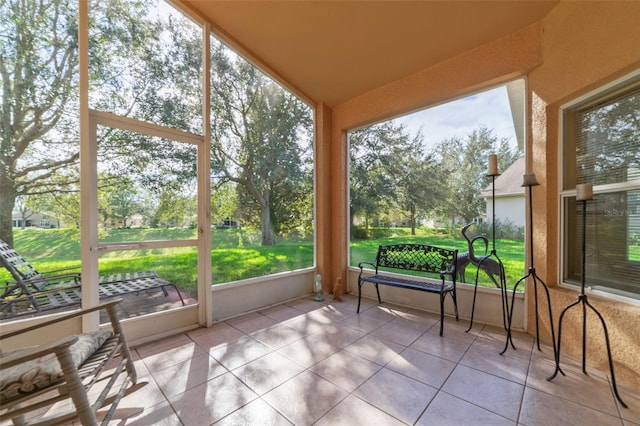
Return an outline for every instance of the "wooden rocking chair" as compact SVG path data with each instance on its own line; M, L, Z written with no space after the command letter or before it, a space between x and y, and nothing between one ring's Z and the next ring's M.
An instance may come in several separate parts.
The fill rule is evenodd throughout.
M104 413L97 413L101 408L110 406L103 418L102 424L109 423L122 397L138 389L147 383L137 383L135 367L116 312L116 305L122 300L116 299L93 308L74 312L36 325L0 335L3 350L9 342L21 342L30 333L37 333L31 340L50 333L55 334L69 325L68 321L94 311L106 309L111 322L111 330L104 330L67 336L52 342L0 353L0 423L10 419L17 425L67 424L78 418L83 425L96 425ZM73 406L66 409L50 409L55 403L71 399ZM99 384L96 392L90 392L93 386ZM123 374L125 380L118 380Z

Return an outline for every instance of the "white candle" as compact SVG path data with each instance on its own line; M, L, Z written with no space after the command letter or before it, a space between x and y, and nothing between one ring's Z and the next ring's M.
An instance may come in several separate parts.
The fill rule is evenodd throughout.
M488 158L489 166L489 170L488 174L489 176L493 176L498 175L497 155L495 154L490 154Z
M589 200L593 199L593 187L591 183L586 183L584 184L578 184L576 187L576 200L578 201Z
M536 186L540 184L537 181L535 173L527 173L523 175L523 182L522 186L524 187L529 186Z

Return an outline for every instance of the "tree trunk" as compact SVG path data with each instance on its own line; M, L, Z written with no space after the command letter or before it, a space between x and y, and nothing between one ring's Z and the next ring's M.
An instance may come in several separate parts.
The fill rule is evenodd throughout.
M262 246L271 246L275 245L275 239L273 231L271 224L270 210L270 206L267 204L261 206L261 215L262 237Z
M415 204L411 203L410 208L410 217L411 235L414 236L416 235L416 221L415 219L416 215L416 211Z
M0 175L0 206L2 206L0 209L0 239L6 242L9 246L13 247L13 241L12 212L14 208L17 194L13 186L7 177L3 175Z

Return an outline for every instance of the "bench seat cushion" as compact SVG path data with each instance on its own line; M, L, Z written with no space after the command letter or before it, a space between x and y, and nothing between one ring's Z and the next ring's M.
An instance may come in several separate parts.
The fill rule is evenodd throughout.
M444 284L444 291L442 285L437 283L418 281L416 280L404 279L396 277L382 275L378 275L366 276L361 276L361 281L364 281L373 283L413 289L436 293L452 291L454 288L452 284Z
M58 381L62 378L62 370L55 353L52 353L3 370L0 379L0 403L15 399L32 392L45 388ZM101 347L113 333L109 331L97 331L78 335L78 340L69 348L76 368L86 361L94 352ZM0 353L0 364L3 357L15 352Z

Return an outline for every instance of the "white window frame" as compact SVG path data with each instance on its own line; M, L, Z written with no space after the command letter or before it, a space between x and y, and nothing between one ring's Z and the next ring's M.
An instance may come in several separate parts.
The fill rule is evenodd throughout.
M565 208L565 198L576 197L576 189L564 189L565 151L564 147L565 139L565 129L564 114L566 110L571 109L583 102L597 97L618 87L623 87L640 77L640 69L639 69L585 94L565 104L560 106L558 114L558 172L559 177L558 182L559 203L558 212L558 228L560 232L560 242L557 255L559 260L558 273L560 286L574 290L580 290L580 285L565 281L566 263L564 257L566 250L567 241L565 240L566 230L564 218L566 213ZM640 182L626 182L594 186L594 194L602 194L614 192L640 190ZM585 286L585 293L604 297L610 299L629 303L640 306L640 296L636 298L627 297L612 291L604 291Z

